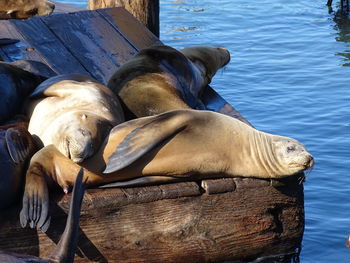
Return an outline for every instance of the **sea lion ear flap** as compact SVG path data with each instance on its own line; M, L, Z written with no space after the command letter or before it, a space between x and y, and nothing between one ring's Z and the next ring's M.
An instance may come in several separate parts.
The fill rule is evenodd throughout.
M189 118L189 114L185 111L171 111L152 117L148 117L149 121L145 124L143 121L141 126L136 128L129 133L118 146L117 148L109 158L109 160L103 173L111 173L122 169L134 162L155 147L185 129L188 124ZM118 133L118 126L112 130L112 133ZM126 123L120 126L122 130ZM137 119L135 121L137 124Z
M6 130L5 137L7 148L8 151L12 160L17 164L24 161L28 156L30 152L30 142L29 142L27 137L22 134L20 130L14 128L10 128Z

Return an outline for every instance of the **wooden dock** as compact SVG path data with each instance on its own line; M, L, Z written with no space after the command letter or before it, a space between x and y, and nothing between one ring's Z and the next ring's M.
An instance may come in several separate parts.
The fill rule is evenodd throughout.
M226 262L230 260L250 260L260 257L272 255L283 255L288 263L300 246L304 228L304 212L303 185L294 178L278 181L263 180L239 177L188 182L183 182L153 186L116 189L89 189L84 197L81 217L79 242L74 262L178 262ZM50 16L25 20L0 21L0 38L11 38L20 39L19 43L0 48L0 56L7 61L26 59L40 61L48 65L56 74L71 73L80 73L90 75L105 84L118 67L124 63L141 48L162 43L138 21L123 8L104 9L89 11L58 4L56 8L57 13ZM0 214L0 249L44 257L48 255L59 239L64 227L70 198L58 194L51 202L52 216L51 225L47 233L20 227L18 216L20 204ZM208 86L203 99L209 109L224 113L246 121L236 110Z

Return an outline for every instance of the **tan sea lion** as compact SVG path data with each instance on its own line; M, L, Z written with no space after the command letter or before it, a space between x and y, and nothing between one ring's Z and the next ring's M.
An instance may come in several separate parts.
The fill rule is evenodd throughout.
M30 158L35 152L36 148L34 140L27 130L28 122L19 122L4 126L0 126L0 199L0 209L6 208L19 199L20 192L23 188L26 167Z
M55 7L55 4L49 1L45 0L0 0L0 19L8 19L12 18L19 19L23 19L35 16L41 16L50 15L53 11Z
M24 207L38 199L38 211L44 211L43 216L47 214L47 195L34 194L47 192L46 182L55 182L65 189L74 183L76 173L83 166L87 185L92 186L118 181L118 186L134 182L120 182L141 178L137 183L161 182L179 179L191 179L240 176L262 178L280 178L296 174L313 166L313 159L302 144L293 139L269 134L257 130L240 121L225 115L209 111L187 110L176 110L154 116L135 119L114 127L96 154L79 165L64 156L52 145L43 148L32 157L26 176L26 185L24 197ZM30 220L27 214L24 219Z
M39 85L30 95L25 107L26 114L30 119L28 131L34 136L39 139L43 146L53 144L66 156L76 162L80 162L92 155L98 148L111 129L118 124L124 121L123 113L117 97L106 87L90 77L77 74L66 74L57 76L50 78Z
M45 77L38 75L32 73L28 71L22 69L15 64L14 63L0 62L0 124L5 121L12 118L14 115L19 114L22 105L26 97L42 82L46 79Z
M209 83L216 72L230 61L230 55L227 49L221 48L202 46L196 46L183 49L179 51L171 47L162 45L164 46L152 46L142 50L127 62L120 67L110 79L108 83L108 87L121 98L127 109L133 113L136 117L141 117L154 115L162 113L166 111L178 109L204 109L203 103L199 99L202 89Z
M78 239L79 221L81 205L85 189L85 186L82 182L83 175L83 171L80 170L77 176L74 186L71 199L69 211L64 232L63 233L57 246L51 254L47 259L42 259L37 257L26 255L19 254L0 251L0 262L5 263L22 263L26 262L30 263L41 262L39 263L50 262L65 263L69 263L73 262L74 258L74 251L77 245ZM32 209L32 207L26 207L27 210Z

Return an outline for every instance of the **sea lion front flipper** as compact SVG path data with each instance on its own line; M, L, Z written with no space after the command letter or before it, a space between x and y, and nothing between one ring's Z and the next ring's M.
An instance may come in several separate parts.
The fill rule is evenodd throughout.
M42 169L39 163L31 164L27 171L25 188L23 196L22 209L20 213L20 221L23 228L28 224L32 228L38 227L44 232L46 232L50 224L49 207L49 200L48 187L45 179L42 174Z
M131 131L123 140L109 158L108 162L103 173L112 173L126 167L155 147L185 129L188 122L192 117L191 111L179 110L167 112L153 117L148 117L149 121ZM111 132L110 137L113 137L113 134L117 135L119 129L123 129L127 123L124 123L124 125L115 127Z
M32 149L32 144L29 140L27 136L25 136L24 135L22 130L14 128L10 128L6 130L5 137L7 148L8 151L13 162L17 164L22 162L26 160ZM30 136L29 132L28 136Z

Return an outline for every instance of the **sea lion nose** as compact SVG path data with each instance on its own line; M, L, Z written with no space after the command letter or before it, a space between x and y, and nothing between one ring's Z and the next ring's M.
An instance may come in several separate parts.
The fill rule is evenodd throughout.
M228 49L220 47L217 47L217 50L221 51L223 55L224 60L223 63L222 67L223 66L227 65L230 61L230 53Z
M312 168L314 164L314 160L313 156L310 155L309 158L308 164L308 168Z

